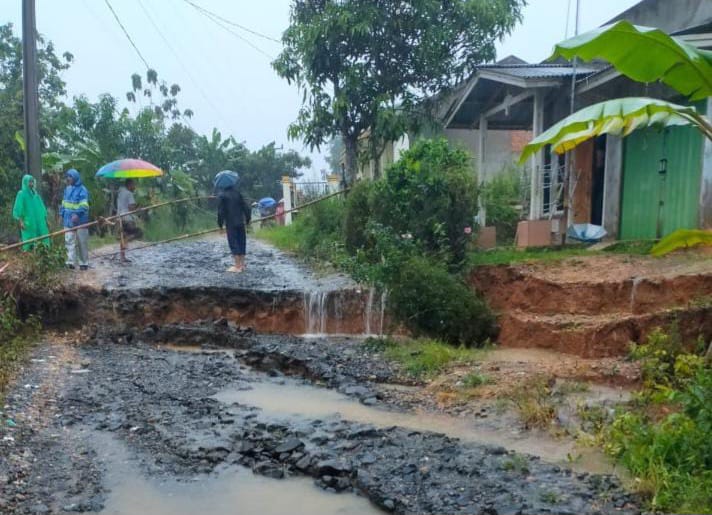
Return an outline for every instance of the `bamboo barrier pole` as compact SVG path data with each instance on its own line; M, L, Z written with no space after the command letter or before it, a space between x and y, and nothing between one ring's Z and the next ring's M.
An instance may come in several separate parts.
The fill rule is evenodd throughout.
M183 240L223 231L219 228L215 228L182 235L168 239L150 243L136 247L124 249L128 252L140 250L164 244ZM342 194L348 191L348 187L337 192L324 196L289 210L283 212L281 215L298 211L302 209ZM249 223L261 222L275 218L279 215L275 214L253 220ZM121 251L91 256L93 258L104 258L118 255Z
M140 208L134 210L120 215L115 215L108 217L100 217L99 219L71 228L67 228L44 235L6 246L0 248L0 253L22 247L25 244L38 242L80 229L88 228L96 225L103 224L113 225L112 221L127 215L130 215L147 211L168 205L192 201L201 200L214 199L214 196L197 196L171 200Z

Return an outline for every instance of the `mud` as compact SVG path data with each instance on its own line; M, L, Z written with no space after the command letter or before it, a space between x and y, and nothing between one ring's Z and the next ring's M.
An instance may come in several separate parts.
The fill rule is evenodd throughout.
M695 342L700 335L706 339L712 338L712 258L692 252L659 259L624 256L595 256L571 259L558 263L479 267L471 273L469 280L472 287L482 292L492 308L498 312L501 330L497 342L504 346L548 349L586 357L622 356L627 353L630 341L641 343L656 328L668 328L675 323L684 341Z
M215 397L227 388L252 387L278 381L282 370L296 375L296 369L276 359L269 373L255 371L243 359L222 353L183 353L137 342L120 345L101 339L77 348L73 365L60 366L53 396L47 391L44 398L56 407L53 415L39 414L48 423L26 435L15 430L13 446L19 453L33 446L33 438L46 440L41 460L31 461L22 481L3 466L3 500L6 513L61 513L65 511L107 511L113 506L130 511L125 486L115 483L115 458L104 456L107 445L96 445L96 438L112 438L131 455L132 478L139 475L148 479L142 490L161 507L171 500L154 499L152 485L163 484L168 492L185 482L188 493L198 477L208 490L228 479L238 466L250 468L255 474L271 478L286 478L288 490L293 477L309 477L325 492L359 492L382 510L405 513L635 513L634 500L621 490L615 477L576 473L525 454L516 454L503 447L467 442L441 434L403 427L387 427L311 412L282 418L246 403L221 402ZM358 358L331 363L329 355L320 361L331 365L331 374L317 366L323 377L342 378L374 376L362 360L360 373L354 372ZM7 400L20 428L31 425L22 408L23 388ZM225 496L200 497L203 511L219 513ZM258 342L244 356L254 355L271 344ZM302 482L296 495L310 497L308 485ZM51 347L39 347L38 355L51 353ZM30 368L27 380L42 373ZM71 481L78 473L84 474L82 481ZM359 398L359 392L351 389L351 397Z

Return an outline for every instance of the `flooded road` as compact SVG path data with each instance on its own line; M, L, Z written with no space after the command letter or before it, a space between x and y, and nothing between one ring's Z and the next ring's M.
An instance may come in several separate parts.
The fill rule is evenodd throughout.
M87 436L97 448L97 455L108 471L105 484L110 490L104 508L100 513L104 515L194 515L203 513L213 515L283 515L287 513L294 515L376 515L382 513L365 498L355 495L332 495L316 487L313 480L305 478L292 478L288 480L278 480L259 476L241 467L223 467L211 475L197 475L189 480L179 481L172 479L159 480L145 477L124 444L105 434L87 431Z
M517 425L508 427L492 428L492 424L479 423L475 417L459 417L423 411L409 412L394 411L381 406L377 407L364 405L353 398L333 390L315 386L295 380L282 380L278 382L266 381L245 384L221 390L213 397L228 406L234 403L259 408L264 416L274 420L291 419L323 419L328 418L370 424L380 428L397 427L443 434L466 442L500 446L512 451L534 455L548 462L569 466L574 470L592 473L615 473L615 469L604 455L591 449L578 448L571 439L558 439L543 431L523 430Z

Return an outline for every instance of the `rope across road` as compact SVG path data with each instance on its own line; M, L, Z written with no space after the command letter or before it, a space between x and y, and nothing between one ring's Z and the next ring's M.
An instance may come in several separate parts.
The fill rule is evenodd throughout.
M197 196L195 197L189 197L167 201L144 207L122 214L98 219L76 227L68 228L42 236L30 239L11 245L0 247L0 253L5 252L19 248L26 244L41 241L68 233L78 229L87 228L99 225L114 225L114 221L119 219L124 216L143 212L165 206L193 201L214 199L217 197L211 196ZM220 227L183 235L168 239L129 248L125 251L130 252L168 243L220 232ZM286 214L296 212L302 209L347 192L348 188L326 195L279 214L274 214L256 219L251 222L252 223L267 221ZM95 258L103 258L118 255L120 251L92 256Z

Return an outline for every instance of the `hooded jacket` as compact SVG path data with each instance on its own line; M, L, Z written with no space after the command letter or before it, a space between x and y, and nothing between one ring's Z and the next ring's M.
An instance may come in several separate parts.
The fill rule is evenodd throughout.
M30 183L34 178L30 175L24 175L22 179L22 185L21 190L17 193L13 209L13 217L17 222L21 221L23 225L21 232L22 241L46 235L49 233L46 219L47 213L44 203L40 195L34 188L30 187ZM26 251L32 248L34 244L25 244L22 249ZM49 245L49 239L41 241L46 245Z
M218 216L217 223L221 229L225 224L229 229L234 227L243 226L250 223L251 219L251 211L241 194L237 188L231 187L232 188L218 190Z
M69 228L88 223L89 221L89 196L87 188L83 184L78 171L74 169L70 169L66 175L74 179L74 184L68 185L65 189L64 195L60 210L60 215L62 218L64 227ZM76 214L79 220L74 224L71 217Z

